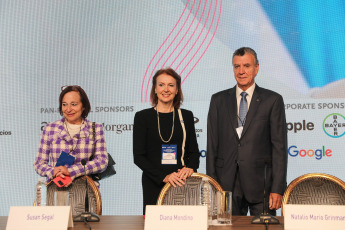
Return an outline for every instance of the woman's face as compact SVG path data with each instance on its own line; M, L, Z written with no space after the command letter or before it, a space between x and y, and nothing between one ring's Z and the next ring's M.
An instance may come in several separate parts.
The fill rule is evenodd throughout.
M160 75L157 78L155 89L155 93L157 94L158 100L158 104L164 103L165 104L172 104L175 97L178 91L177 86L176 80L171 76L164 73Z
M82 113L84 109L79 92L73 91L72 91L65 94L62 100L62 109L65 119L71 124L81 124L82 120Z

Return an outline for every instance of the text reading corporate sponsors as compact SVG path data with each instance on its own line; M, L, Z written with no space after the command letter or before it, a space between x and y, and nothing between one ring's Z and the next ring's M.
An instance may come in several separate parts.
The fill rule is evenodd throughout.
M345 107L345 103L341 102L337 103L331 102L322 102L318 103L289 103L285 104L285 110L314 110L331 109L344 109Z

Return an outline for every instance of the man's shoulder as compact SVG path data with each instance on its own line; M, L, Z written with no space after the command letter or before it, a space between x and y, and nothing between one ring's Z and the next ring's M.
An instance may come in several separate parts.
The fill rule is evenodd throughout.
M272 90L264 88L258 86L257 85L255 90L257 90L257 92L261 95L259 96L272 97L283 97L280 94Z
M212 95L213 98L216 98L223 97L232 93L233 92L235 92L235 88L228 88L230 89L226 89L218 92Z

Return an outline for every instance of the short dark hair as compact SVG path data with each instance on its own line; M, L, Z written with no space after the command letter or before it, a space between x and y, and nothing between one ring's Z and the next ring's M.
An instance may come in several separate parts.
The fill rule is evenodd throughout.
M254 57L255 61L255 65L259 64L259 60L258 60L256 52L251 48L249 47L242 47L238 49L233 53L233 55L232 59L236 56L243 56L248 53L252 54Z
M166 74L172 77L176 80L177 90L178 90L177 94L174 98L173 103L174 108L180 108L181 105L183 101L183 95L181 87L181 78L172 68L168 67L169 68L164 68L157 71L156 72L152 79L152 86L150 95L151 103L154 107L155 106L158 104L158 97L155 92L156 85L158 76L159 76L162 74Z
M79 86L74 85L72 86L68 86L62 87L62 92L60 93L59 100L59 111L61 116L63 116L62 105L62 101L65 94L69 92L74 91L79 93L81 99L82 105L84 108L84 109L81 116L83 117L81 118L86 118L88 115L91 109L91 106L87 95L83 89Z

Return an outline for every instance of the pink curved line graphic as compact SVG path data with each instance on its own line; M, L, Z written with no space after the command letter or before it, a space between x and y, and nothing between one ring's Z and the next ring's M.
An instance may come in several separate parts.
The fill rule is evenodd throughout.
M206 0L204 6L202 13L197 25L192 34L187 42L181 50L177 56L170 65L170 66L174 66L173 65L177 59L185 49L187 45L188 45L190 41L193 37L195 33L199 27L200 24L203 18L207 3L207 0ZM198 37L196 41L198 40L199 36ZM187 54L188 56L189 51ZM192 48L194 46L193 44Z
M205 53L206 51L209 47L211 43L214 38L216 32L218 28L220 18L221 14L222 2L222 0L220 0L219 14L215 30L211 39L206 48L195 64L193 66L186 76L184 78L182 82L180 83L183 84L183 83L189 75L191 72L199 62Z
M191 13L192 13L192 9L194 8L195 2L197 0L194 0L191 10L190 10L188 15L182 26L174 38L169 45L165 50L161 56L152 70L152 71L148 80L146 89L145 98L145 102L147 102L147 95L150 82L150 81L157 66L165 54L176 39L180 33L181 31L184 27L189 18Z
M180 73L181 76L184 71L194 58L201 48L206 40L207 36L208 38L209 32L210 32L213 25L214 19L216 14L217 8L218 0L216 0L215 9L212 19L212 21L207 33L204 39L193 56L190 59L187 64ZM208 45L203 53L200 58L204 55L205 51L208 49ZM182 82L184 82L186 78L187 77L185 77ZM195 66L195 65L191 68L193 69ZM215 29L214 34L216 31Z
M171 35L179 23L187 8L189 1L190 0L188 0L184 9L177 22L171 31L168 36L164 41L157 51L156 52L150 62L145 72L145 74L142 82L141 93L141 102L143 102L143 90L145 82L145 80L148 70L150 67L154 59L160 50Z
M196 12L193 19L188 28L184 34L182 38L173 50L166 60L163 64L161 68L163 68L167 62L174 53L184 39L186 35L187 35L197 16L197 14L199 11L201 3L201 1L199 1L199 4ZM189 38L186 44L187 45L190 40ZM182 50L181 53L183 50L182 48Z
M184 82L199 62L204 55L208 49L214 38L219 24L221 13L222 4L222 0L220 0L219 9L219 13L217 22L215 28L214 27L215 17L217 13L218 0L216 0L213 14L211 23L207 32L202 42L197 49L193 55L180 73L181 78L183 73L196 57L198 53L202 50L202 47L205 47L203 52L184 78L182 79L182 85ZM194 0L191 8L187 17L182 26L156 63L152 70L149 78L148 78L145 95L145 102L147 102L147 96L150 83L151 79L156 68L171 47L185 26L191 14L195 4L195 0ZM167 37L156 52L150 62L147 68L142 82L141 93L141 102L144 102L143 93L146 76L148 76L148 72L154 61L159 52L180 23L181 20L188 6L189 0L188 0L183 11L174 27ZM195 41L175 70L177 70L183 64L185 60L190 54L199 40L205 29L211 13L211 9L213 10L212 4L213 0L212 0L209 8L207 17L204 23L204 25L200 33ZM201 3L201 0L199 0L198 8L192 21L187 30L181 39L165 61L163 65L163 68L173 54L182 43L185 38L187 34L191 29L191 27L197 17ZM172 66L190 42L197 30L203 18L208 0L205 0L205 4L200 18L198 23L192 34L178 54L173 61L170 66ZM214 28L213 34L207 45L205 42L208 38L210 34L212 28Z
M208 21L209 16L212 8L212 3L213 1L211 0L210 7L208 11L208 14L203 27L197 38L190 49L189 49L187 53L183 58L175 69L176 72L185 59L189 54L196 44L203 32L206 27L206 25Z

